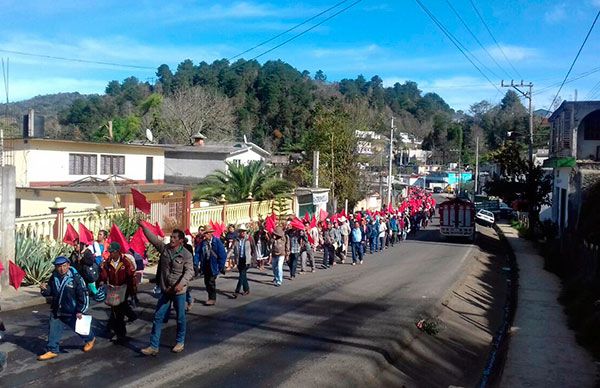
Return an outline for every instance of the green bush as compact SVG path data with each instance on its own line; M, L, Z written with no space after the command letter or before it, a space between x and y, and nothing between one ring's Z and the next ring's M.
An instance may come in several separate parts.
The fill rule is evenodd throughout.
M55 257L68 254L71 248L67 245L60 242L53 242L26 237L20 234L16 234L15 259L15 263L25 271L26 275L23 281L23 285L35 285L45 282L50 276L54 268L52 263Z
M143 213L136 212L132 215L130 215L126 212L122 212L114 217L113 221L119 228L127 239L131 238L132 235L136 232L139 227L137 223L139 219L146 219L146 217Z

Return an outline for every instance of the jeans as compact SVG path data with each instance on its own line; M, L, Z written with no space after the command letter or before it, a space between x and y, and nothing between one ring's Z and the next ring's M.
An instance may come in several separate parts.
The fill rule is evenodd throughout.
M296 276L296 272L298 260L300 253L290 253L289 260L288 264L290 269L290 277L293 278Z
M184 294L177 295L167 294L163 292L157 303L155 311L152 329L151 333L150 346L155 349L159 349L160 343L160 338L163 324L166 316L169 312L171 302L173 302L177 317L177 327L176 344L184 344L185 340L186 328L185 301L186 295Z
M216 279L217 277L211 274L213 273L210 272L204 272L204 281L209 300L216 300Z
M352 242L352 260L354 264L358 261L362 261L363 260L363 256L362 243L360 242Z
M370 237L370 253L373 253L373 251L377 252L379 249L379 238L377 237Z
M190 304L193 303L193 298L191 294L191 290L189 284L186 291L186 303Z
M335 252L334 246L331 244L324 244L323 247L323 266L326 267L333 265Z
M384 249L386 238L385 236L381 236L383 237L379 237L379 251L382 251Z
M275 254L272 258L272 267L274 276L274 280L276 284L280 285L282 284L283 276L283 268L284 256L275 256Z
M72 329L74 332L75 328L76 316L60 316L55 318L51 314L49 321L49 330L47 346L47 350L54 353L59 353L59 344L62 336L63 330L65 325ZM95 337L94 333L92 328L90 328L90 332L87 336L79 335L82 340L86 343L92 341Z
M247 266L245 265L241 265L243 266L238 265L239 276L235 291L238 294L243 287L244 292L249 292L249 285L247 275Z

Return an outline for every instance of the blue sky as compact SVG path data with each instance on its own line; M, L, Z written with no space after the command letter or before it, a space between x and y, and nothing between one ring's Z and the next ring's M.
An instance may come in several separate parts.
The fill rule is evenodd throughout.
M173 70L186 57L198 62L231 57L282 32L332 6L342 0L312 1L151 1L40 1L0 0L0 51L0 57L10 60L9 99L15 101L43 94L61 92L102 93L109 80L121 80L132 75L142 80L152 80L159 65L166 62ZM363 0L344 12L289 43L259 58L260 62L280 58L300 70L316 71L322 68L330 82L363 74L367 79L379 74L387 87L406 80L416 81L422 90L436 92L454 108L466 110L473 103L486 99L494 103L499 101L506 89L499 91L476 70L440 31L414 0L397 1ZM483 50L471 36L444 0L421 0L444 25L483 65L478 65L495 86L502 80L521 79L534 82L534 104L536 108L547 108L567 71L600 6L600 0L537 0L473 1L502 49L497 47L471 5L471 0L450 0L453 6L488 51ZM579 100L600 97L600 92L593 93L600 80L600 24L598 22L570 77L595 71L586 77L566 84L560 95L565 99L573 99L576 88ZM320 18L258 49L244 55L246 59L252 58L355 1L350 0ZM132 68L66 61L14 54L5 50L61 57L138 66L147 68ZM5 87L0 83L3 101Z

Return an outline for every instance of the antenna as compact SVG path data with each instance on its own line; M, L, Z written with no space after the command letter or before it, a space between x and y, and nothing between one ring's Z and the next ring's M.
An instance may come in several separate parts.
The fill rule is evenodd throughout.
M146 137L149 142L153 142L153 136L152 131L148 128L146 128L145 133Z

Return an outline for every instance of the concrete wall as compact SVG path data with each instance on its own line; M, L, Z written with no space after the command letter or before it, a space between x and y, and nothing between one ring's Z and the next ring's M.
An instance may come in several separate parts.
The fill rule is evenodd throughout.
M228 162L237 161L241 164L246 165L250 162L252 161L256 161L265 160L262 156L251 149L248 150L248 151L226 158L227 163Z
M226 170L226 163L222 160L202 160L187 158L171 158L167 157L165 161L165 181L168 183L183 184L192 183L196 183L203 178L217 170Z
M4 292L9 286L9 259L14 261L15 249L15 206L16 194L15 190L16 186L16 175L14 166L1 166L0 169L0 260L4 268L4 270L0 276L0 292Z

